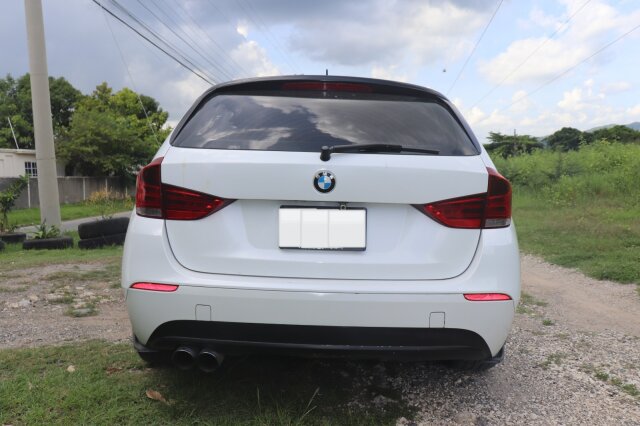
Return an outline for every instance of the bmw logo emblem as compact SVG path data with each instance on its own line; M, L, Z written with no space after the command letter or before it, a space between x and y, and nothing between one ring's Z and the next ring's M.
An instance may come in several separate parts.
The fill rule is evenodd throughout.
M322 193L327 193L333 190L335 186L336 180L334 176L331 172L327 171L320 171L315 174L314 180L314 186L316 190Z

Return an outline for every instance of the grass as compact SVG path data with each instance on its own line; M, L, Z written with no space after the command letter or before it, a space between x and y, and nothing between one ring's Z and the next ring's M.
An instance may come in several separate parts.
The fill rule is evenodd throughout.
M53 282L60 282L64 283L72 281L75 282L93 282L95 281L106 282L112 286L119 286L121 267L121 262L117 259L111 259L107 265L103 268L85 271L60 271L52 273L46 276L46 280Z
M622 200L610 200L602 199L597 202L581 202L569 207L559 207L547 204L544 199L529 192L515 189L513 213L521 249L526 252L539 255L549 262L564 266L576 268L593 278L610 280L626 283L640 283L640 216L640 207L625 207Z
M544 362L541 363L540 366L545 369L550 369L548 368L552 365L560 366L565 358L566 358L566 355L562 353L555 353L548 355Z
M89 217L101 216L105 210L104 206L94 203L86 203L82 203L66 204L60 205L62 221L64 221ZM31 208L27 209L16 209L10 212L8 216L10 224L18 226L36 225L40 223L40 210L37 208ZM119 200L111 202L114 204L109 206L109 212L119 212L131 210L133 205L131 200Z
M543 319L542 324L545 326L553 326L555 324L554 321L553 321L549 319Z
M0 424L139 424L294 425L298 424L347 425L394 424L397 417L413 415L412 410L399 404L384 409L361 408L348 404L358 391L371 392L371 389L354 389L355 375L362 374L362 363L357 364L344 361L324 361L278 358L247 358L226 360L226 368L212 375L168 369L147 369L128 344L112 344L94 341L81 344L33 349L0 350ZM147 398L147 391L158 391L167 402ZM396 400L398 395L385 395Z
M522 250L542 257L549 262L578 269L591 277L616 281L623 283L640 283L640 191L640 145L622 145L613 143L599 142L568 153L561 153L545 150L505 160L500 158L495 159L497 167L513 184L513 216Z
M629 383L624 383L622 380L603 371L595 368L591 366L587 366L584 370L593 372L595 378L599 380L607 383L617 387L623 392L631 396L636 398L640 397L640 391L635 384Z
M535 313L534 307L544 307L548 305L548 303L539 299L537 299L533 296L523 291L521 295L520 301L516 310L518 313L525 314L531 314Z
M0 273L5 272L16 271L25 268L35 267L53 264L78 263L84 263L92 261L106 261L115 264L120 261L122 254L122 246L111 246L93 250L85 250L77 248L78 237L77 232L67 233L74 238L74 248L58 250L22 250L21 244L7 244L6 249L0 253Z

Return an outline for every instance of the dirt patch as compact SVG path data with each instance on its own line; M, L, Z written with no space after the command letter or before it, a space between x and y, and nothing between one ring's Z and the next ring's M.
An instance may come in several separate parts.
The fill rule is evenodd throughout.
M608 281L600 281L587 277L578 271L549 264L536 257L525 255L522 259L522 290L542 299L548 304L546 311L553 317L561 319L563 324L581 330L600 332L612 331L625 333L640 338L640 296L636 290L636 286L632 284L624 285Z
M114 341L124 340L130 338L130 325L124 306L123 293L114 277L118 264L95 262L94 263L51 265L8 272L0 274L0 349L7 348L59 344L65 342L98 338Z

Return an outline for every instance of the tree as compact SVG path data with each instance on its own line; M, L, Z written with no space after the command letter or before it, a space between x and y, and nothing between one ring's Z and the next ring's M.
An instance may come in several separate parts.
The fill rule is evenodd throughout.
M146 164L157 150L170 131L168 127L164 128L168 115L152 97L140 95L149 119L141 107L137 94L126 87L115 94L106 83L102 83L88 96L78 102L67 132L61 136L57 146L58 157L67 162L69 168L76 173L89 176L113 176L132 177L141 165Z
M504 135L498 132L490 132L488 139L492 142L483 146L491 155L498 155L504 158L530 153L537 149L543 148L543 144L533 137L528 135Z
M12 228L9 223L8 214L12 209L16 201L22 192L28 185L28 176L22 176L10 184L4 191L0 191L0 232L9 232Z
M584 133L577 129L568 127L563 127L562 129L555 132L547 138L547 142L552 149L563 151L576 150L582 145L593 142L593 134L589 133Z
M640 131L638 131L623 125L617 125L607 128L599 129L593 132L594 139L598 140L605 139L612 142L629 143L640 143Z
M7 118L11 120L20 148L34 149L33 120L31 94L30 77L28 73L16 79L9 75L0 81L0 147L16 147ZM50 93L54 134L56 138L65 131L68 126L77 102L82 96L81 92L74 88L67 80L62 77L57 78L49 77Z

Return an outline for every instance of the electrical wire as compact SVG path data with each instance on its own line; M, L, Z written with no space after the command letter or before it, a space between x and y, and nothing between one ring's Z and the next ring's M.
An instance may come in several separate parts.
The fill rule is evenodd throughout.
M567 69L561 73L548 80L537 87L529 93L519 98L508 105L498 110L498 111L502 111L509 108L514 105L520 102L538 92L543 88L559 79L573 70L584 63L591 59L605 50L609 47L621 40L633 32L640 28L640 24L639 24L610 42L603 46L599 49L584 59L572 66Z
M244 67L234 60L233 57L228 54L226 49L217 42L211 37L209 35L195 19L191 13L189 12L188 8L184 7L180 0L175 1L178 6L195 26L203 36L211 42L217 49L220 54L225 57L229 60L229 64L232 63L234 64L239 72L240 76L244 75L248 76L252 75Z
M494 19L502 4L504 0L499 0L498 4L487 24L479 37L470 53L467 57L461 69L446 93L448 95L452 90L458 81L476 50Z
M510 77L522 67L533 56L548 42L552 39L563 29L564 29L573 18L576 15L589 3L592 1L590 0L586 0L569 18L540 44L522 61L510 72L498 83L494 86L470 107L472 108L480 103L489 96L496 90Z
M177 47L161 36L148 25L136 16L128 9L117 0L110 0L111 3L122 13L129 17L133 21L143 28L152 36L165 45L168 49L172 50L174 55L179 57L201 73L201 74L205 75L210 79L214 81L219 79L215 76L207 72L207 68L196 64L196 61L191 58L184 52L183 52Z
M247 7L245 8L243 0L237 0L237 4L241 7L245 14L265 36L276 50L280 53L281 57L285 60L294 74L298 72L299 68L293 59L288 56L280 46L276 38L262 21L257 13L248 0L246 3ZM252 9L250 13L248 9Z
M139 36L183 67L207 83L211 85L215 85L215 82L210 79L183 62L183 61L177 58L166 50L160 46L123 19L107 8L97 0L92 0L97 6L117 20L128 28L133 31Z
M106 13L103 8L103 16L119 53L128 75L143 112L146 118L147 123L158 145L160 144L156 131L153 126L148 113L146 109L139 93L136 86L126 59L109 21Z
M187 34L183 32L188 41L179 34L164 20L140 0L136 1L146 10L160 23L179 39L182 43L194 52L226 79L230 79L230 75L216 63L212 61L204 54L200 45ZM161 12L179 29L180 25L176 23L173 19L156 5Z

